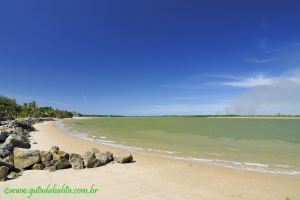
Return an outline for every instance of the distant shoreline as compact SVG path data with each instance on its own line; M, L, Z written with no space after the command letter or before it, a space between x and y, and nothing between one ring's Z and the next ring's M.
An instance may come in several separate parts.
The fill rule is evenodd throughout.
M95 115L93 116L84 116L72 117L75 119L80 119L97 118L110 117L114 118L119 117L142 117L140 118L149 117L184 117L207 118L211 118L230 119L300 119L300 116L201 116L195 115L197 116L191 115L181 115L183 116L178 115L170 116L171 115L159 116L124 116L116 115L118 116L101 115L97 116Z
M226 117L206 117L209 118L220 118L231 119L229 118L236 119L300 119L300 117L275 117L277 116L272 117L258 116L239 116L233 117L227 116L229 117L224 116Z

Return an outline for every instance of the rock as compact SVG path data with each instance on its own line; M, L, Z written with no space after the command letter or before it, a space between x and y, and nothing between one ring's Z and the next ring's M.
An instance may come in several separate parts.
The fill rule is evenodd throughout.
M73 153L71 154L70 155L69 160L71 165L73 169L83 169L84 167L84 163L82 158L79 154L75 154Z
M8 121L0 121L0 129L1 127L1 126L9 124L8 123Z
M88 157L94 154L96 154L90 151L86 151L83 155L82 157L84 157L82 158Z
M30 133L28 131L20 127L14 127L14 134L20 135L24 135L26 136Z
M83 156L84 165L88 168L93 168L98 167L102 165L100 161L97 159L96 158L95 153L91 152L87 151L89 152L86 152Z
M114 160L119 163L129 163L133 161L133 158L131 154L127 155L119 156L114 156Z
M69 154L63 151L59 151L59 149L57 152L57 149L53 149L56 150L52 153L52 157L54 162L54 166L56 166L56 169L63 169L70 168L71 166L70 162L69 161Z
M111 152L99 153L101 152L96 153L88 151L83 155L83 159L84 163L87 168L93 168L101 166L107 164L112 161L114 160L113 154Z
M55 170L57 169L56 166L47 166L49 167L46 167L43 169L51 172L57 171Z
M69 158L69 154L63 151L57 151L52 153L53 160L60 160L64 158L70 159Z
M25 135L17 134L12 134L8 136L5 141L1 146L1 149L6 149L11 152L12 152L15 147L16 149L16 147L29 149L31 146L28 139Z
M27 130L28 131L33 131L35 130L32 125L32 121L25 119L21 120L15 121L15 126L20 127L23 129Z
M0 134L0 141L1 143L5 142L5 141L7 137L6 133L2 132Z
M14 165L13 160L13 155L8 155L10 156L5 157L3 160L9 164L13 166Z
M10 169L10 170L13 169L14 169L13 163L8 162L4 159L1 159L0 157L0 166L4 166Z
M5 181L7 179L7 175L8 175L9 168L5 166L0 166L0 181Z
M94 148L92 148L92 152L95 153L100 153L100 151L98 149Z
M53 146L50 148L50 152L53 153L59 151L59 147L55 146Z
M1 128L1 132L5 133L7 135L13 134L15 132L14 129L15 128L10 127L6 125L7 126L2 126Z
M41 161L41 157L40 152L39 150L31 150L20 148L15 148L13 154L14 152L14 164L15 168L22 169L24 169L34 165L35 164Z
M114 160L113 153L112 153L108 151L104 152L104 154L106 154L111 162L112 161Z
M113 156L112 153L108 152L104 153L95 153L96 160L97 158L100 162L102 166L103 165L107 164L113 160Z
M8 179L14 179L19 177L20 175L21 177L21 173L18 173L14 171L11 171L7 176Z
M44 166L48 167L49 166L53 165L54 161L53 163L52 157L52 154L50 152L42 151L41 152L41 160Z
M37 163L33 165L32 169L35 170L43 170L45 166L44 165L40 163Z
M54 162L54 166L56 166L56 169L66 169L71 167L71 165L68 157L65 157L60 160L55 160Z
M8 146L7 146L3 148L0 147L0 157L2 157L3 158L8 156L12 154L13 149L12 145Z

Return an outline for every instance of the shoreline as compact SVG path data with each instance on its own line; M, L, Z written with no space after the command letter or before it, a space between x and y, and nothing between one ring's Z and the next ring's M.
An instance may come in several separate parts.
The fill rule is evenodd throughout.
M132 152L147 155L155 156L163 158L175 160L179 160L184 162L196 164L203 164L215 167L222 167L229 168L242 171L248 171L258 173L264 173L273 175L288 176L294 176L300 178L300 172L297 167L297 169L291 169L287 170L290 166L282 164L273 164L253 162L241 161L231 160L227 160L212 158L193 157L186 155L176 155L176 152L164 149L152 149L146 148L142 146L132 146L118 143L110 138L100 136L101 139L98 139L97 136L89 134L85 132L79 132L75 130L71 127L65 124L63 120L59 120L54 123L55 127L59 129L66 134L85 140L90 141L94 143L99 144L106 146L115 148L120 150ZM90 119L95 117L76 117L75 120L80 119Z
M77 171L72 169L60 170L52 173L45 171L26 171L20 178L8 181L0 184L1 191L6 187L32 187L40 185L55 184L61 185L65 184L73 186L89 186L94 184L100 188L100 192L93 196L88 196L89 199L163 199L223 199L227 200L234 199L243 199L247 200L254 199L284 199L289 196L292 200L300 197L300 179L295 177L285 176L279 176L239 170L222 167L216 167L203 164L194 164L183 161L136 153L133 153L135 163L127 164L110 164L99 168L87 169ZM121 151L119 149L98 144L68 135L55 127L53 122L46 122L35 125L37 131L30 134L37 143L32 145L32 149L48 150L53 145L59 146L64 151L82 154L93 147L97 148L101 151L110 151L116 154ZM32 199L61 199L65 199L67 196L51 195L45 196L33 196ZM67 199L82 199L84 196L76 195L69 195ZM12 196L5 195L1 192L0 199L12 199ZM24 196L14 196L13 199L24 199Z
M300 117L274 117L256 116L250 117L252 116L237 116L235 117L206 117L209 118L213 118L228 119L300 119Z
M294 116L289 117L281 116L269 116L271 117L263 116L182 116L178 115L180 116L117 116L112 118L116 118L121 117L121 118L128 117L133 117L131 118L138 117L146 117L144 118L151 117L183 117L208 118L208 119L211 118L229 119L233 118L234 119L300 119L300 116L292 117ZM103 118L103 116L94 116L92 117L72 117L72 119L82 119L99 118ZM106 118L105 116L104 118Z

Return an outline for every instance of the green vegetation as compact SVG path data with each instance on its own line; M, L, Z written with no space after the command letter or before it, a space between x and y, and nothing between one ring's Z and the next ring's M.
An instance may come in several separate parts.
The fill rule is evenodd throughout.
M8 119L13 118L15 114L19 112L19 107L15 100L4 96L0 96L0 120L1 118Z
M25 103L22 105L17 104L16 100L11 98L0 95L0 120L4 120L17 118L32 117L50 117L65 118L72 117L73 113L72 112L55 109L51 107L38 107L35 101L29 102L30 103Z

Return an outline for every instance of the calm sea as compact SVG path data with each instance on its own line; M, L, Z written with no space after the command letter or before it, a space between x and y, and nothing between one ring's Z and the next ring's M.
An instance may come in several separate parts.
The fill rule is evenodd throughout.
M244 119L222 118L179 117L113 117L111 118L69 119L56 124L69 132L83 139L87 139L99 143L135 151L186 160L190 162L205 162L219 165L247 170L295 175L300 176L300 119Z

